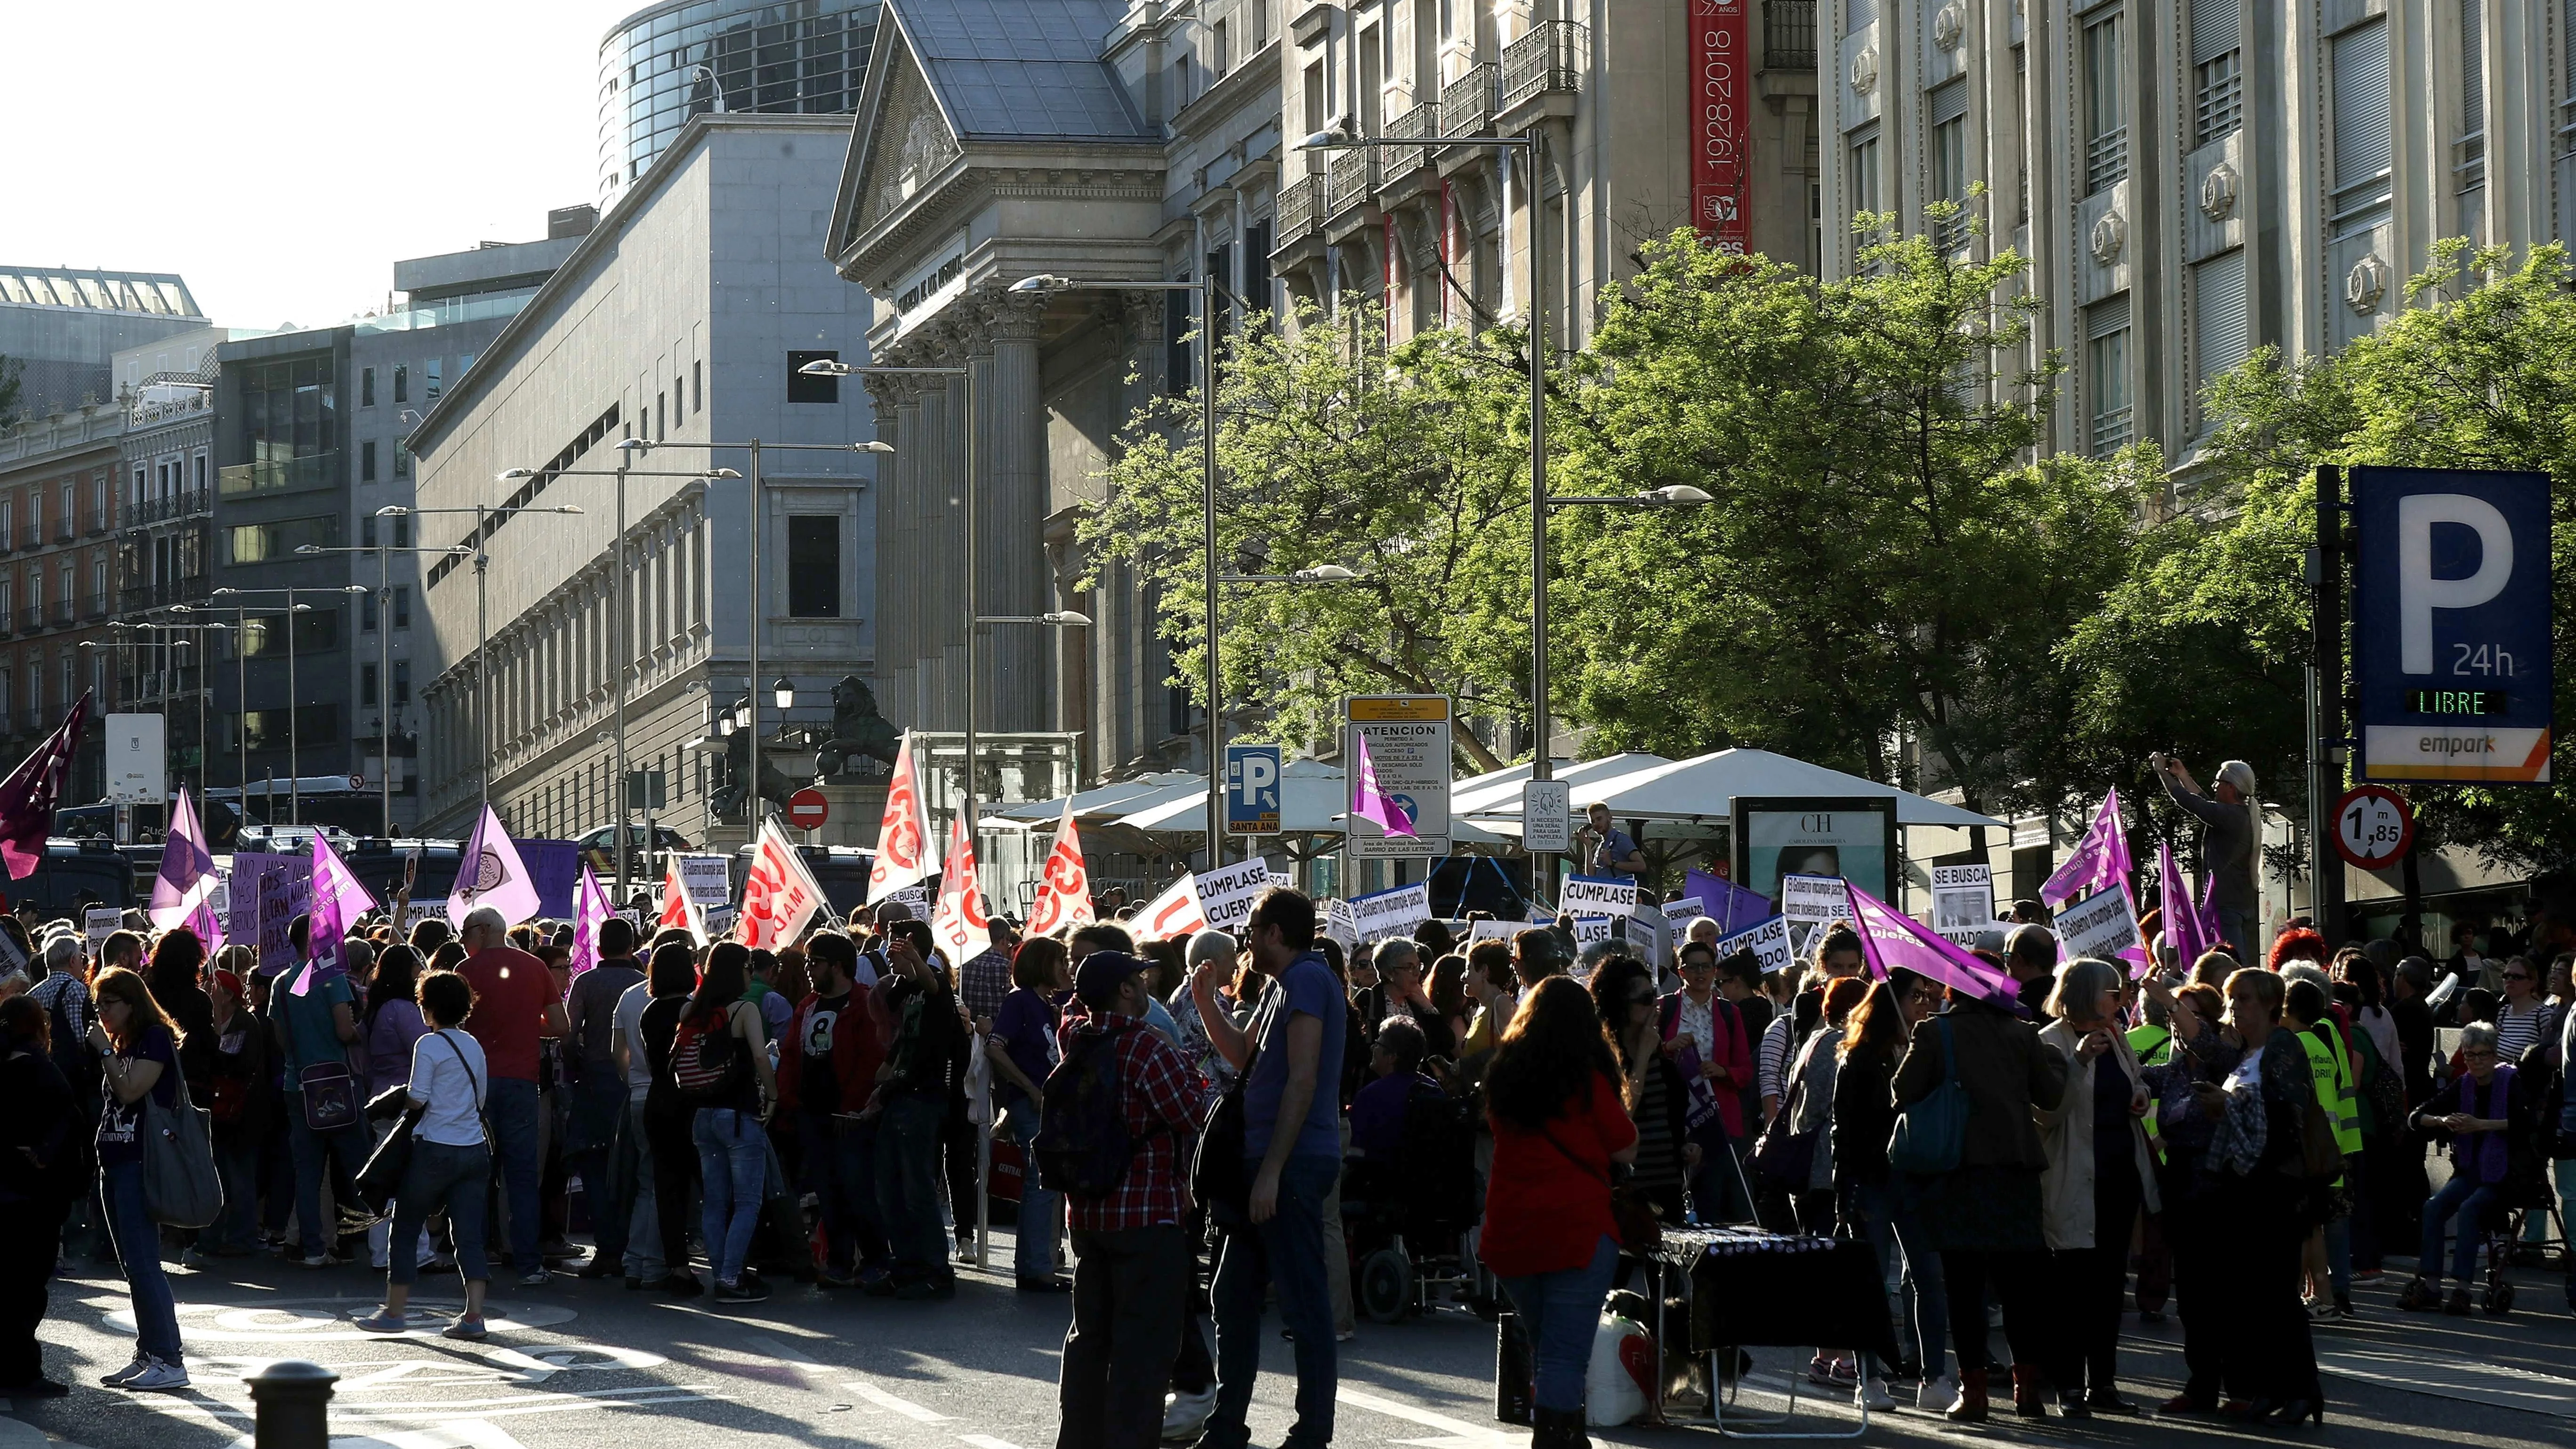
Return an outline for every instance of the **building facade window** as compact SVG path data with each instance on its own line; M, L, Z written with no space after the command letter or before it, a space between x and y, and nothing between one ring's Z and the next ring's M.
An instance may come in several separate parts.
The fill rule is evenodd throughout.
M818 515L791 514L787 517L788 585L788 615L803 618L836 618L841 616L841 520L838 514Z
M2092 305L2084 313L2087 338L2084 382L2090 402L2090 453L2103 457L2129 444L2133 436L2129 351L2129 302L2124 294Z
M702 371L702 362L694 359L691 364L691 388L692 404L691 411L695 413L703 409Z
M2376 16L2329 39L2331 98L2330 157L2333 171L2329 218L2329 233L2338 239L2375 226L2389 216L2392 149L2390 57L2385 16Z
M358 704L362 707L373 708L378 706L378 667L374 662L361 663Z
M424 394L425 403L434 404L440 399L442 392L442 359L432 358L425 361L423 368Z
M411 699L411 665L409 661L395 661L392 667L393 702L396 706L407 705Z
M1965 207L1970 189L1967 82L1963 76L1935 88L1929 97L1931 192L1933 201L1955 203L1961 208L1955 215L1933 222L1930 228L1936 248L1946 253L1966 247L1972 230Z
M2194 0L2190 7L2190 35L2195 99L2194 120L2195 145L2206 144L2238 129L2242 122L2241 0Z
M2086 195L2102 192L2128 175L2128 105L2123 63L2124 50L2123 17L2115 10L2085 25L2082 32L2083 95L2085 131Z
M339 518L326 515L281 520L266 523L232 526L227 531L231 563L238 564L268 562L292 557L295 549L306 544L329 546L337 543Z
M376 406L376 371L374 367L365 367L360 370L361 389L360 406L365 407Z
M1880 212L1879 126L1874 123L1852 131L1848 146L1848 177L1850 206L1853 216Z
M2485 182L2484 143L2486 90L2482 0L2459 0L2461 99L2460 133L2453 145L2454 190L2458 196L2459 234L2483 240L2483 190Z
M378 481L378 442L371 439L362 442L360 460L360 483L371 483Z
M398 405L409 401L408 365L398 364L393 369L393 402Z

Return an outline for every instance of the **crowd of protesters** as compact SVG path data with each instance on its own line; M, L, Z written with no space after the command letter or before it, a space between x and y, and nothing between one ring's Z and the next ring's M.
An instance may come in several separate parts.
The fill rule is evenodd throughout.
M1296 890L1266 891L1239 930L1142 941L1114 918L1023 941L999 923L990 949L951 963L902 904L822 920L777 953L609 920L577 973L568 927L410 916L407 899L356 924L335 971L315 963L300 917L285 961L174 930L86 939L66 922L0 921L41 981L0 976L0 1080L14 1091L0 1151L0 1232L123 1267L137 1323L135 1361L103 1382L140 1391L188 1383L166 1258L198 1268L267 1251L317 1271L366 1262L386 1283L361 1329L483 1338L493 1273L534 1291L562 1272L643 1292L756 1303L777 1277L902 1301L946 1300L983 1250L979 1115L1020 1160L1011 1276L1020 1292L1069 1295L1060 1445L1242 1447L1271 1297L1295 1346L1295 1446L1331 1441L1341 1345L1356 1332L1345 1196L1363 1166L1404 1158L1421 1104L1463 1103L1477 1190L1461 1298L1526 1341L1538 1449L1585 1444L1585 1376L1603 1303L1657 1224L1738 1223L1867 1243L1878 1259L1898 1356L1820 1347L1804 1375L1877 1408L1897 1400L1975 1422L2001 1397L2021 1416L2137 1413L2119 1374L2120 1320L2179 1311L2188 1379L2161 1411L2298 1422L2324 1417L2311 1327L2355 1316L2351 1287L2413 1252L2402 1308L2464 1314L2511 1212L2571 1186L2576 1109L2561 1104L2576 898L2545 881L2526 936L2438 961L2375 943L2332 946L2306 923L2178 961L2149 917L2147 966L2059 955L2040 916L1975 950L2017 993L1980 997L1901 969L1881 975L1848 925L1820 927L1805 960L1771 973L1696 920L1666 967L1614 940L1577 950L1570 921L1464 942L1442 923L1345 949ZM154 1221L142 1179L157 1112L208 1110L224 1209L188 1232ZM38 1357L50 1250L0 1266L0 1394L60 1393ZM1890 1150L1903 1122L1948 1111L1956 1137L1936 1170ZM407 1133L402 1170L370 1195L371 1157ZM412 1302L422 1276L454 1274L462 1297Z

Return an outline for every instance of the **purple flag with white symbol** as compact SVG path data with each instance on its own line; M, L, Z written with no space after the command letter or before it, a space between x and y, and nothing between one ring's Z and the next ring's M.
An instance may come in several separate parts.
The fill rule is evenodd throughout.
M315 835L311 868L312 906L308 916L308 952L311 964L298 976L291 994L305 996L316 982L325 982L346 972L345 942L347 919L343 912L341 892L326 887L327 872L335 867L345 874L326 838L318 830Z
M2070 857L2042 884L2041 897L2053 907L2117 884L2125 884L2134 868L2120 813L2115 786L2110 789Z
M485 805L460 859L457 877L448 904L450 922L461 930L466 916L478 906L491 906L500 912L505 922L514 925L538 915L541 904L540 895L515 846L491 806Z
M185 786L181 787L172 808L164 848L149 900L148 915L154 926L166 930L190 920L208 907L217 882L204 831Z
M1386 837L1415 837L1416 833L1407 812L1379 787L1364 731L1354 731L1356 746L1356 784L1351 814L1377 824Z
M2211 945L2211 937L2203 931L2200 913L2191 896L2186 879L2167 842L2158 842L2161 917L2164 938L2173 945L2179 967L2187 971Z
M2016 999L2015 984L2002 972L1846 881L1857 926L1872 973L1883 980L1891 968L1903 967L1964 993L2010 1007Z
M584 864L575 891L574 930L570 970L576 975L599 963L599 931L612 914L611 905L591 868Z
M12 880L26 877L41 863L77 746L91 710L91 693L85 690L56 731L0 783L0 860Z
M326 896L335 904L344 923L358 919L377 906L376 900L317 831L309 878L312 899L317 907Z

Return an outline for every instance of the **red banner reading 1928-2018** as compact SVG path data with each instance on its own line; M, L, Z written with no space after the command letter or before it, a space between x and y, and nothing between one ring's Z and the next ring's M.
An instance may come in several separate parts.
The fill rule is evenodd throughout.
M1748 0L1691 0L1693 63L1692 118L1692 209L1695 228L1722 251L1740 254L1750 250L1750 221L1747 203L1750 82Z

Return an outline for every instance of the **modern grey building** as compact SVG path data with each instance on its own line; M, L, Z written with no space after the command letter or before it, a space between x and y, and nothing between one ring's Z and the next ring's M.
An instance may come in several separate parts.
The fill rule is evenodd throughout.
M484 786L514 831L561 838L613 823L620 813L612 740L618 677L626 679L625 738L631 769L663 774L667 822L693 835L741 838L742 818L715 819L710 805L723 762L699 743L747 692L749 624L759 617L762 734L779 727L768 688L782 674L794 684L798 726L829 721L834 682L874 672L876 469L852 447L874 436L863 390L797 370L810 360L864 361L871 305L826 262L824 221L849 137L847 118L726 113L694 116L407 436L417 457L420 547L473 543L489 562L424 558L421 623L433 630L439 669L421 680L425 828L455 834L469 828ZM708 481L710 469L750 474L750 440L824 446L829 451L764 451L758 610L751 597L751 492L747 475Z
M19 367L21 388L17 416L38 418L115 401L111 362L115 352L207 325L185 284L177 275L0 266L0 355Z
M2055 448L2104 454L2135 439L2156 439L2177 468L2188 467L2210 424L2202 405L2207 382L2268 343L2293 361L2325 354L2393 318L2437 239L2460 236L2520 252L2571 233L2576 157L2565 128L2576 96L2576 10L2564 0L2442 0L2406 7L2379 0L2049 0L1826 0L1822 82L1831 123L1823 152L1826 273L1844 275L1856 264L1849 224L1855 212L1893 213L1908 232L1923 229L1929 202L1966 201L1984 233L1954 222L1941 240L1976 256L2013 248L2033 261L2028 287L2046 302L2036 345L2057 349L2072 367L2053 419Z
M667 0L625 18L605 35L599 47L599 204L606 207L637 180L694 115L709 113L832 114L854 110L881 0Z

